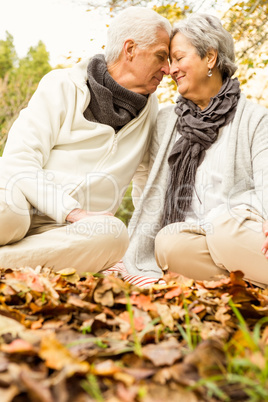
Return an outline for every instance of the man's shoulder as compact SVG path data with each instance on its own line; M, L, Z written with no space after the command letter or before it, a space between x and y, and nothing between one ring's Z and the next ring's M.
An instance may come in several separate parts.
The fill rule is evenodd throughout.
M47 83L52 82L56 82L59 84L63 83L67 83L68 81L73 82L79 85L83 84L86 82L87 72L87 67L89 59L86 59L74 65L60 68L56 68L54 69L48 73L42 78L41 82L45 82Z
M67 69L60 68L62 69L55 69L49 72L44 76L42 78L39 83L39 91L41 90L47 91L47 90L55 92L56 91L57 92L59 88L60 88L66 85L69 80L68 76L68 72Z

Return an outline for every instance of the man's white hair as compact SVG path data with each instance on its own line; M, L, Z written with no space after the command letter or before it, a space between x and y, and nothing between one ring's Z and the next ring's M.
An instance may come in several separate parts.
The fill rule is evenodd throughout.
M125 40L131 39L141 48L145 48L157 42L157 31L160 29L166 31L169 36L171 35L171 26L168 20L151 9L142 7L129 7L123 11L117 16L115 18L110 25L107 35L107 43L105 51L105 58L108 65L117 61L122 51Z

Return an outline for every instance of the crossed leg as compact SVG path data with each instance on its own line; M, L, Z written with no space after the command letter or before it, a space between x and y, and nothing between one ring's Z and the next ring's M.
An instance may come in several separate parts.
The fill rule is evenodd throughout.
M87 272L95 273L110 267L121 260L129 244L129 239L126 227L120 220L114 217L105 215L92 216L72 224L58 224L46 216L32 215L30 205L20 190L14 186L9 194L4 185L0 186L0 268L16 268L24 266L29 266L34 268L39 265L53 268L57 270L68 267L75 267L78 273Z
M264 241L265 237L262 231L262 227L263 219L258 215L247 210L237 209L232 209L231 212L226 213L214 220L210 231L206 232L203 228L182 222L172 224L165 227L157 234L155 241L155 254L158 265L163 269L166 265L170 270L192 278L198 280L209 280L214 276L220 274L228 274L228 272L235 270L240 270L244 272L245 278L261 286L268 285L268 261L261 252L262 245Z

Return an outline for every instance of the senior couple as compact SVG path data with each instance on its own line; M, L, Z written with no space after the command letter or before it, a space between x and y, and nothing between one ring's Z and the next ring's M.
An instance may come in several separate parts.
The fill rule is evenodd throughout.
M117 16L109 28L105 55L97 55L70 68L52 71L42 79L27 108L23 110L11 128L0 166L0 266L6 268L42 265L58 270L71 266L79 272L98 272L109 268L122 259L129 273L159 278L168 270L196 279L209 279L238 269L244 271L246 279L263 287L268 284L268 132L268 113L266 109L248 101L240 91L238 79L232 77L236 70L233 39L215 16L197 14L176 23L172 30L168 21L148 8L130 7ZM162 108L159 113L155 92L164 75L170 73L177 85L179 94L175 105ZM133 180L133 197L135 209L128 231L121 221L113 216L119 205L128 186Z

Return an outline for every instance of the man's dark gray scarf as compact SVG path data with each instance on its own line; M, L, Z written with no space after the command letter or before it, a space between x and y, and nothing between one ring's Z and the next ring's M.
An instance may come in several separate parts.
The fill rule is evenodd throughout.
M197 169L204 159L206 150L216 141L218 134L220 128L226 125L233 120L240 95L239 83L237 79L232 79L228 78L223 84L219 92L215 97L211 98L209 105L203 111L191 101L180 96L177 101L175 111L178 116L177 125L177 129L181 136L174 145L168 159L169 167L169 175L162 220L162 227L174 222L181 222L185 220L185 216L191 205L195 182L195 178Z
M136 93L125 88L118 84L111 76L108 71L106 62L104 56L100 54L93 57L88 64L87 71L88 79L87 84L89 88L91 96L90 104L84 114L85 117L89 120L93 120L103 124L106 124L112 127L117 131L124 126L139 114L140 110L146 105L148 99L147 96Z

